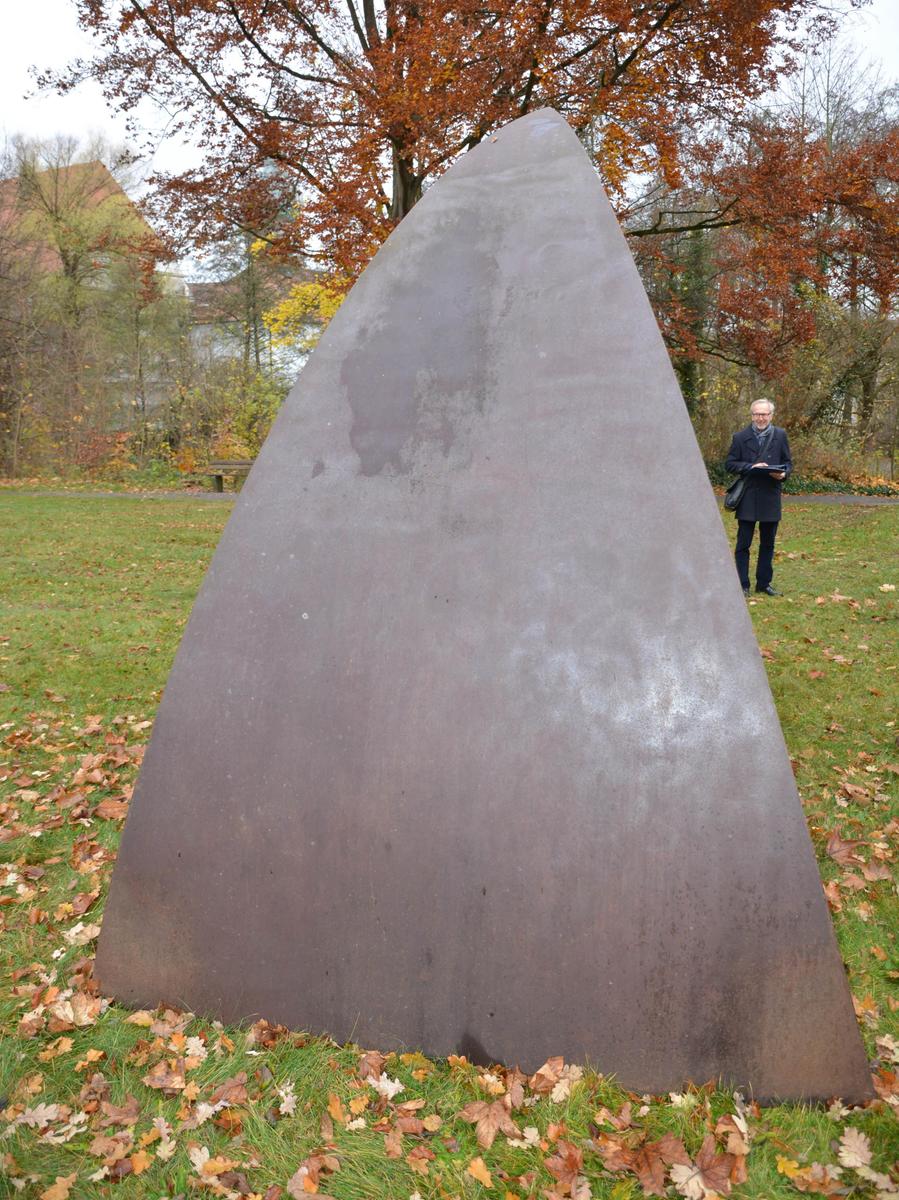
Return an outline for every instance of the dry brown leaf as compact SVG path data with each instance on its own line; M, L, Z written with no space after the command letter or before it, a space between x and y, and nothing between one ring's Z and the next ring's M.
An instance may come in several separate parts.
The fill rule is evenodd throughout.
M132 1172L136 1175L140 1174L151 1166L154 1160L152 1156L143 1149L139 1149L135 1154L130 1155L130 1161Z
M615 1172L630 1170L633 1162L633 1153L623 1138L607 1134L600 1130L593 1139L594 1147L600 1155L607 1170Z
M557 1181L558 1187L562 1194L570 1193L575 1184L583 1166L583 1152L574 1143L560 1139L555 1146L556 1153L545 1160L545 1166Z
M691 1161L682 1140L669 1131L660 1139L652 1144L661 1156L664 1162L669 1166L677 1164L689 1165Z
M138 1010L124 1018L125 1023L129 1023L143 1027L150 1027L154 1022L155 1018L154 1014L146 1010Z
M397 1129L392 1129L384 1135L385 1151L388 1158L397 1159L402 1157L402 1136Z
M644 1195L665 1196L665 1163L655 1147L650 1144L637 1149L633 1154L632 1170L637 1177L643 1189Z
M510 1108L514 1111L522 1106L525 1096L525 1087L529 1079L517 1066L505 1072L504 1079L506 1090L509 1100Z
M424 1122L416 1116L398 1116L396 1120L396 1128L401 1134L419 1137L423 1134L425 1129Z
M40 1194L40 1200L67 1200L71 1189L77 1177L77 1171L67 1176L57 1176L54 1184Z
M425 1145L416 1145L409 1153L406 1157L406 1163L412 1170L421 1175L426 1176L428 1173L428 1162L433 1160L437 1157L432 1150Z
M876 863L864 864L861 869L862 873L866 880L872 882L892 879L892 872L890 868L886 863L880 862Z
M246 1104L248 1100L247 1081L247 1075L245 1071L241 1071L236 1075L226 1080L218 1086L209 1098L210 1104L216 1104L222 1101L235 1106Z
M379 1080L386 1060L385 1056L376 1051L367 1051L361 1056L358 1070L359 1078L363 1080L371 1079L375 1081Z
M89 1152L93 1155L103 1158L105 1165L109 1165L129 1155L133 1144L133 1136L128 1133L121 1133L114 1136L100 1135L95 1136L90 1143Z
M101 1109L104 1115L100 1123L103 1128L115 1125L126 1127L135 1125L141 1116L141 1110L140 1103L133 1095L129 1094L124 1105L118 1107L104 1100L101 1104Z
M39 1060L43 1062L51 1061L54 1058L69 1052L73 1046L73 1039L65 1036L61 1036L51 1043L42 1051L38 1055Z
M476 1125L476 1134L479 1145L487 1149L491 1147L498 1132L503 1132L508 1137L521 1138L521 1133L511 1117L506 1097L491 1102L475 1101L468 1104L458 1114L463 1120Z
M489 1188L493 1186L492 1176L486 1166L482 1157L478 1156L471 1160L471 1161L466 1169L466 1173L483 1184L484 1186Z
M234 1169L239 1164L236 1160L232 1160L222 1156L215 1156L208 1159L202 1166L202 1175L217 1176Z
M829 1165L823 1165L815 1162L808 1167L800 1169L791 1176L791 1183L801 1192L821 1194L827 1196L844 1194L846 1190L841 1183L840 1176L841 1168Z
M161 1090L164 1095L172 1096L185 1089L186 1083L184 1072L183 1060L177 1059L163 1060L156 1064L147 1075L142 1078L142 1082L148 1087Z
M718 1139L726 1138L726 1149L728 1153L745 1156L749 1153L750 1145L748 1131L745 1127L745 1120L742 1129L740 1123L732 1115L728 1114L720 1117L715 1127L715 1134Z
M105 1052L96 1048L90 1048L87 1053L84 1059L78 1061L75 1066L75 1071L79 1072L84 1070L96 1063L103 1060L106 1056Z
M347 1116L340 1099L335 1093L331 1092L328 1098L327 1110L332 1119L339 1124L345 1124L347 1120Z
M529 1086L534 1093L540 1095L549 1094L560 1080L565 1064L562 1056L554 1056L547 1060L529 1080Z
M93 815L106 820L120 820L125 818L128 813L128 802L120 799L106 798L98 803L93 810Z
M866 1135L861 1131L852 1127L846 1127L841 1136L837 1156L843 1167L854 1168L871 1165L872 1153L869 1141Z
M610 1124L619 1131L629 1127L632 1121L632 1107L630 1102L626 1102L617 1115L605 1106L601 1106L594 1115L594 1119L597 1124Z
M856 852L856 847L865 844L860 840L845 840L836 832L832 832L829 836L825 848L826 852L833 860L842 866L856 865L862 862L861 858Z
M734 1156L729 1154L717 1154L714 1134L707 1134L693 1166L677 1163L671 1167L671 1179L678 1191L689 1200L702 1200L706 1197L729 1195L731 1188L731 1172L734 1166Z

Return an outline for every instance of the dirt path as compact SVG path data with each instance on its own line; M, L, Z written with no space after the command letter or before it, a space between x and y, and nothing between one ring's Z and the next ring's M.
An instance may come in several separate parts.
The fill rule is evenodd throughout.
M40 489L0 488L0 495L43 496L74 499L100 499L165 500L178 501L191 500L220 502L234 501L238 493L170 491L127 492L99 491L95 492ZM899 506L899 497L859 495L831 493L827 494L786 494L782 497L785 503L811 503L837 505L879 506ZM718 495L719 502L723 502L723 495Z

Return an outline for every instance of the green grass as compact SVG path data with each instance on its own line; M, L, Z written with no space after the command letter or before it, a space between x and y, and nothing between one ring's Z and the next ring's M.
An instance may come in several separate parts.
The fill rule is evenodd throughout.
M383 1069L405 1087L389 1104L359 1079L359 1050L284 1030L268 1045L251 1041L245 1028L217 1029L210 1021L191 1017L185 1027L135 1025L124 1008L98 1011L90 977L93 942L70 946L63 936L76 925L98 923L121 823L115 802L105 815L96 805L127 798L183 625L230 506L184 501L35 497L0 492L0 913L3 977L0 986L0 1084L11 1132L0 1143L0 1195L43 1196L59 1176L71 1198L254 1194L285 1186L303 1162L331 1154L318 1189L338 1199L541 1196L556 1183L546 1164L567 1142L584 1153L580 1172L595 1197L634 1200L644 1194L633 1172L609 1172L590 1143L602 1106L617 1114L629 1098L613 1081L589 1070L558 1103L545 1096L513 1115L519 1126L537 1126L540 1145L515 1149L501 1134L489 1150L478 1146L473 1125L457 1116L469 1102L492 1099L483 1072L466 1063L390 1058ZM899 906L894 879L865 879L858 868L839 866L825 851L830 833L859 840L866 865L893 867L899 815L899 634L898 585L899 509L792 505L786 512L775 571L783 599L761 598L750 606L811 830L869 1054L884 1071L890 1070L890 1036L899 1040ZM836 1164L836 1145L847 1126L868 1136L876 1170L886 1172L899 1156L896 1098L846 1113L793 1104L749 1112L748 1179L732 1189L741 1198L795 1197L809 1163ZM620 1136L632 1145L673 1132L693 1157L721 1115L734 1112L733 1096L698 1088L683 1101L632 1098L632 1127ZM188 1087L168 1096L142 1082L150 1070L185 1053L183 1038L198 1038L207 1056L184 1071ZM131 1173L90 1180L111 1154L97 1138L125 1132L102 1104L122 1105L135 1096L139 1109L120 1159ZM387 1155L384 1133L403 1113L397 1106L417 1098L425 1103L413 1114L441 1127L403 1137L400 1158ZM245 1072L246 1099L190 1128L218 1085ZM352 1100L367 1099L360 1130L326 1116L333 1095L349 1118ZM193 1146L237 1165L204 1177L188 1156ZM158 1158L152 1120L168 1120L176 1143L170 1159ZM48 1109L45 1127L30 1128L15 1119L40 1104L69 1106L71 1112ZM875 1195L876 1185L848 1168L839 1184L853 1195ZM489 1189L467 1172L479 1155L492 1176ZM796 1182L778 1169L778 1158L800 1164ZM415 1147L428 1148L427 1174L415 1170ZM69 1021L66 1000L96 1006ZM292 1112L280 1112L288 1083L297 1097Z

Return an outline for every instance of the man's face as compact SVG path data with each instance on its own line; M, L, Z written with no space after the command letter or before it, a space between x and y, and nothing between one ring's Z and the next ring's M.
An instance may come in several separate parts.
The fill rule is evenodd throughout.
M755 429L761 431L765 430L770 425L772 418L772 414L769 408L765 405L760 405L757 407L753 406L751 409L751 417L752 423Z

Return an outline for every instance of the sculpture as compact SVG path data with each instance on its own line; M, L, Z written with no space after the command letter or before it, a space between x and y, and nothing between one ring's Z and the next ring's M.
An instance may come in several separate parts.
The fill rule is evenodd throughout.
M867 1096L866 1062L783 739L716 506L666 352L626 244L587 157L564 120L547 109L514 122L455 164L389 238L337 314L287 401L237 503L198 597L165 692L126 826L97 957L100 985L129 1003L173 1002L230 1020L256 1015L384 1049L406 1046L534 1067L552 1053L590 1061L636 1090L660 1091L717 1076L767 1097Z

